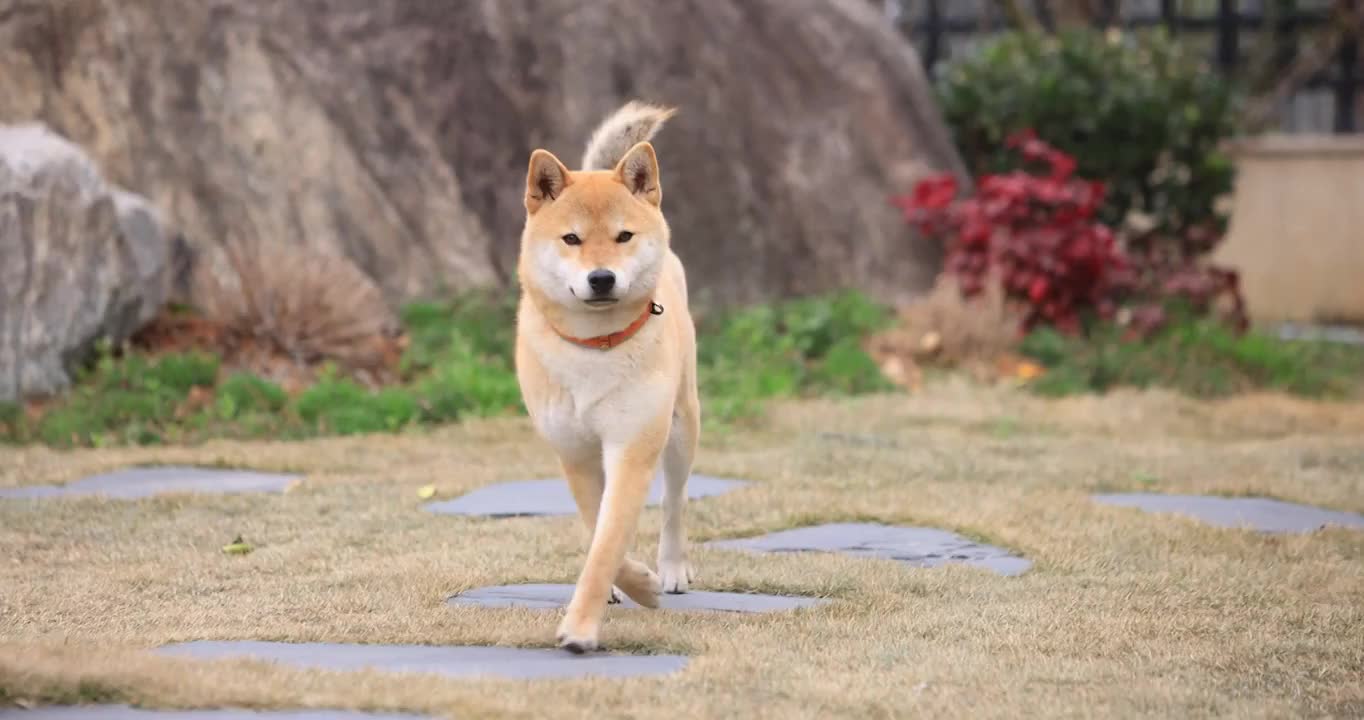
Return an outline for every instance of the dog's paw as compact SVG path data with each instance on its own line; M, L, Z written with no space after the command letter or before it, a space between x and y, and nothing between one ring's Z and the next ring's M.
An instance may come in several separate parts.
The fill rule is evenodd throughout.
M611 605L616 604L621 604L623 601L623 595L619 588L612 586L610 593L608 597L607 604Z
M661 578L662 591L669 594L679 594L686 593L694 576L692 566L685 560L678 561L659 561L659 574Z
M557 639L560 648L576 655L579 655L598 650L599 646L597 639L588 637L577 637L566 635L560 635Z
M659 598L662 588L660 577L642 563L628 559L616 578L616 584L624 593L641 606L653 609L659 607Z
M556 641L559 647L574 654L581 654L594 651L600 648L598 637L598 625L575 619L571 612L561 623L556 634Z

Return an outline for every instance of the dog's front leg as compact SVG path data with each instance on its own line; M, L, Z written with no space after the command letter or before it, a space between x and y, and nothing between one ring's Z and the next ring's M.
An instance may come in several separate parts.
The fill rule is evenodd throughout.
M661 586L658 577L641 564L626 564L626 552L632 542L666 436L666 426L660 430L647 430L628 444L605 443L603 457L606 470L606 486L586 562L557 635L559 646L576 653L597 649L601 621L613 582L638 603L647 607L657 607Z
M561 467L579 510L579 514L584 525L586 544L590 547L595 531L605 485L602 454L599 447L584 452L560 451ZM619 570L618 579L630 582L630 576L650 573L648 567L627 557ZM613 586L608 599L608 604L618 604L622 602L621 592Z

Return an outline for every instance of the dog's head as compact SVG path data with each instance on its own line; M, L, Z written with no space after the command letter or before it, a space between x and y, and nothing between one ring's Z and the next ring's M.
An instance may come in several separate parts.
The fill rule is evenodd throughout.
M603 310L619 304L643 301L653 296L669 249L670 233L661 210L661 188L656 153L648 141L633 145L612 170L572 172L550 152L537 149L530 158L525 197L527 217L522 239L520 270L522 282L533 286L543 298L568 310Z

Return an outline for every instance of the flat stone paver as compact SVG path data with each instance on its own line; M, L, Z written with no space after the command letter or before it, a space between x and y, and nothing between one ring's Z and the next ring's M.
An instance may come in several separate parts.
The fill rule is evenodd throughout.
M117 499L137 499L164 493L179 492L217 494L281 492L300 476L240 470L174 466L135 467L92 476L63 485L42 485L0 489L0 498L41 498L67 496L97 495Z
M565 479L543 479L537 480L507 482L483 487L453 499L429 503L424 506L428 511L443 514L506 517L577 514L577 507ZM726 493L747 485L747 481L724 479L701 475L692 475L687 482L687 495L690 500ZM656 505L661 501L663 488L662 474L655 476L647 504Z
M825 600L817 598L693 590L683 594L664 594L660 596L660 609L679 611L708 611L754 613L778 612L823 604ZM551 609L566 607L575 588L571 584L521 584L473 589L449 598L446 604L488 607L516 607L540 609ZM626 608L640 608L633 600L624 597L620 606Z
M1020 575L1032 565L1031 561L994 546L977 543L954 533L932 528L906 527L869 523L836 523L787 530L756 537L706 542L708 547L766 552L830 552L898 560L919 567L935 567L950 563L958 563L984 567L1003 575Z
M15 720L423 720L424 716L405 714L381 713L328 709L272 710L254 710L239 708L185 709L178 710L170 709L136 708L125 705L79 705L75 706L44 706L26 710L12 710L0 709L0 718L11 718Z
M1249 528L1266 533L1294 533L1311 532L1329 525L1364 528L1364 516L1354 513L1328 510L1310 506L1265 498L1251 497L1238 498L1209 496L1150 493L1130 493L1126 494L1101 494L1093 496L1098 502L1116 506L1136 508L1155 513L1170 513L1186 515L1216 526L1228 528Z
M377 671L431 673L460 678L482 676L523 679L536 678L572 678L589 676L624 677L668 674L684 668L689 658L676 655L637 655L598 653L575 655L563 650L476 646L446 646L271 642L261 641L193 641L159 647L157 653L203 659L242 658L247 657L301 667L340 671L369 669Z
M1285 340L1300 340L1357 345L1364 345L1364 332L1356 328L1344 326L1318 325L1312 325L1292 323L1286 323L1279 326L1278 333L1279 338Z

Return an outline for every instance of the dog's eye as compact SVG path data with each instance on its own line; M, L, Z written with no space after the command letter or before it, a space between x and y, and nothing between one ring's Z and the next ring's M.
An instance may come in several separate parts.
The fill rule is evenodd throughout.
M633 237L633 233L629 231L621 231L618 235L616 239L617 243L626 243Z
M573 246L580 245L582 241L575 233L570 233L562 236L562 240L568 245Z

